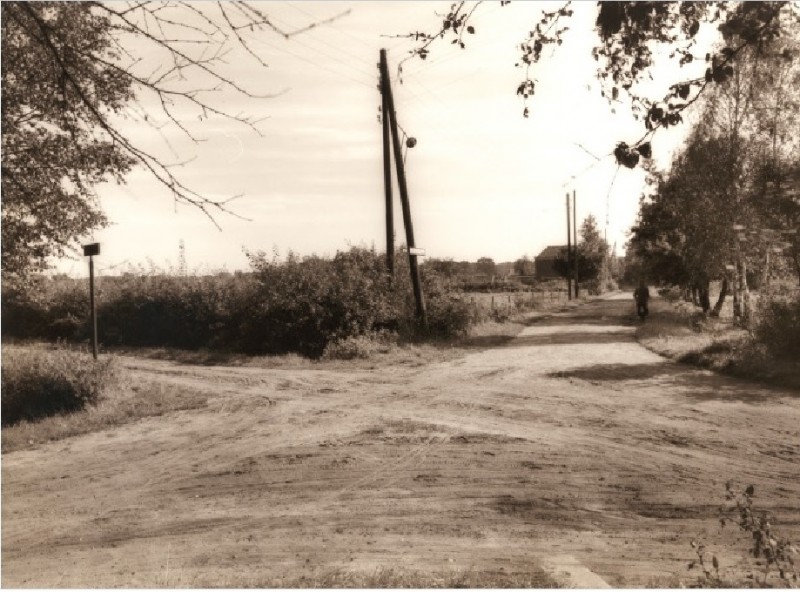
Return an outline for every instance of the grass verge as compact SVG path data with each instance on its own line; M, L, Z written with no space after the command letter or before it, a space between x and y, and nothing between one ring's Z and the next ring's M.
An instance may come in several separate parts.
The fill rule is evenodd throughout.
M244 354L203 349L197 350L185 350L174 348L111 348L114 354L154 360L166 360L189 365L246 367L269 369L369 370L384 367L388 365L413 367L456 359L473 350L503 345L518 335L526 325L526 320L532 313L522 313L502 322L490 320L474 325L466 336L448 338L400 339L383 335L377 337L369 336L350 338L338 343L332 343L320 359L314 360L295 354L272 356L252 356Z
M738 377L790 388L800 389L800 361L775 358L745 330L734 325L730 321L703 317L692 304L681 302L670 302L664 299L651 300L650 315L646 322L639 325L636 332L636 339L645 347L654 352L679 362L690 364Z
M117 384L118 377L113 359L106 357L96 361L88 354L60 348L49 349L8 347L3 350L2 362L2 426L9 426L24 420L30 421L60 413L73 412L95 404L106 391Z
M144 379L133 384L124 369L116 368L114 381L92 402L79 409L71 410L59 410L50 416L33 419L25 419L2 428L2 452L7 453L19 450L35 448L48 442L106 429L135 421L142 418L162 415L168 412L204 407L209 394L178 386ZM45 346L26 346L13 348L24 350L23 355L40 358L49 352ZM8 346L3 347L3 366L7 364Z

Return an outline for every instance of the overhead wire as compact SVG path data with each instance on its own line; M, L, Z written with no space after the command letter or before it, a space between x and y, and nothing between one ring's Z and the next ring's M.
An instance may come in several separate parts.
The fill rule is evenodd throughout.
M307 49L313 53L326 59L329 59L340 64L350 71L350 73L368 77L372 77L373 73L357 67L353 64L333 55L329 52L313 46L297 37L290 39L293 44L298 45ZM284 25L291 25L280 19L272 17L274 21ZM320 41L317 38L311 38L316 41Z
M457 50L436 62L432 63L429 67L424 67L408 72L404 72L403 76L409 78L415 78L420 83L422 83L422 76L427 73L443 64L457 59L462 56L466 56L468 52ZM470 70L470 71L456 76L456 77L438 82L432 84L428 83L428 90L433 89L433 92L438 92L476 74L485 69L480 66ZM480 45L475 48L485 48L496 44L502 40L499 36Z
M280 47L257 37L253 36L248 38L255 43L264 45L287 54L311 65L321 70L341 76L366 87L371 88L375 87L374 82L368 83L363 80L355 78L348 73L343 72L322 64L298 53L293 52L283 47Z
M369 66L372 63L367 62L363 57L357 56L353 53L336 46L320 38L307 34L306 37L336 50L343 54L353 58L360 64ZM422 105L426 105L427 101L411 88L404 85L398 85L398 89L403 89L400 93ZM308 11L301 9L293 4L284 3L304 15L316 19L317 17ZM397 47L408 44L406 39L390 47ZM291 24L281 20L280 18L273 19L277 22L291 27ZM348 36L361 42L357 37L343 31L339 31ZM324 54L336 61L345 65L342 61L333 56ZM353 69L366 77L367 73L360 69ZM427 91L433 98L441 102L439 98L435 96L429 91ZM319 52L319 48L308 47L308 49ZM366 42L362 42L363 45L370 47ZM295 43L299 40L294 39ZM329 27L334 29L336 27Z
M316 42L334 50L354 61L360 66L365 67L369 72L374 66L374 60L368 60L362 55L360 56L341 47L333 44L319 37L313 36L313 30L303 34L305 40ZM289 26L294 26L278 18L272 18L277 22ZM355 67L354 64L348 64L363 74L365 71ZM322 52L320 48L309 48L315 51ZM292 40L298 43L301 39L297 37ZM330 57L338 61L335 57L326 53ZM316 18L312 14L311 18Z
M375 49L369 44L358 37L342 29L337 28L333 23L326 23L325 26L346 36L371 49ZM306 16L316 19L317 16L299 7L296 3L284 2L282 3Z

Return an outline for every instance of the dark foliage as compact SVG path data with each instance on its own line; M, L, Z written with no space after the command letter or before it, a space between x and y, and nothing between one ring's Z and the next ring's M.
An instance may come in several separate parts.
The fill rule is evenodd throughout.
M760 321L756 328L755 333L758 340L765 344L772 355L789 360L800 360L800 298L796 297L792 300L785 301L779 300L774 300L762 308Z
M355 248L329 259L318 257L298 258L291 255L286 262L268 259L262 254L250 255L254 272L199 277L161 274L128 274L98 279L98 318L100 343L107 346L165 346L189 349L205 348L254 354L279 354L294 352L313 358L321 356L328 343L381 330L418 335L408 271L402 255L397 257L396 279L390 283L383 256L371 250ZM85 281L41 278L23 290L7 283L2 286L3 337L85 341L90 337L87 319L88 291ZM472 306L450 293L448 282L431 269L423 269L422 280L428 308L428 332L439 337L464 334L476 317Z
M111 359L95 361L88 354L61 350L49 351L6 347L3 352L2 369L2 426L12 425L22 420L32 420L60 413L75 411L96 403L104 391L112 384L115 376Z

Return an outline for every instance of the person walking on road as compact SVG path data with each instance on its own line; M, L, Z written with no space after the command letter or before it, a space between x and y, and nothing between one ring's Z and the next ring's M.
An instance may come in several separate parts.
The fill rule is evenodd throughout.
M639 287L634 290L634 298L636 303L637 313L641 320L644 320L649 313L648 305L649 297L649 291L643 279L639 281Z

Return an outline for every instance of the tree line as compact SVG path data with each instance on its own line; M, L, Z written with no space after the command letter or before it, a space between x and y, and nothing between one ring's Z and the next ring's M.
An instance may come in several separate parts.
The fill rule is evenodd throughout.
M692 300L706 312L717 316L729 294L733 294L735 316L748 320L752 311L750 288L756 288L766 294L780 279L800 283L800 100L800 33L796 19L790 19L788 13L781 34L742 49L732 59L733 73L704 95L695 108L696 118L687 139L666 171L649 170L650 193L642 198L639 218L632 232L629 246L651 280L681 286ZM722 39L727 48L741 44L742 31L726 31ZM720 283L719 298L712 304L708 289L712 280Z

